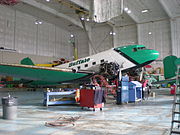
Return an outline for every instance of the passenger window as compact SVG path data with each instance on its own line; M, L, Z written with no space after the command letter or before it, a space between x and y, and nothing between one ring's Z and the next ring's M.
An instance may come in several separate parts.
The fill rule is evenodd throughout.
M103 63L104 61L104 59L103 59L99 62Z
M85 67L88 67L88 64L85 64Z
M96 62L93 62L92 65L96 65Z

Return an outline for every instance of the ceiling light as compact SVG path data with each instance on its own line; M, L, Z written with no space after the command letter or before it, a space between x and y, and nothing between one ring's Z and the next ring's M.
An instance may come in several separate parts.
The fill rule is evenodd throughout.
M147 33L150 35L153 33L151 32Z
M39 21L39 24L42 24L42 21Z
M69 36L72 38L75 36L72 34Z
M129 10L126 12L130 14L131 12L131 10Z
M145 13L149 11L148 9L145 9L140 12Z
M90 21L89 17L88 19L87 17L86 21Z
M35 24L42 24L42 21L37 20L36 19Z
M46 2L50 2L50 0L46 0Z
M83 17L81 17L81 20L85 20L85 18Z
M126 11L128 11L128 8L126 7L123 9Z
M116 33L115 32L111 32L108 34L112 35L116 35Z

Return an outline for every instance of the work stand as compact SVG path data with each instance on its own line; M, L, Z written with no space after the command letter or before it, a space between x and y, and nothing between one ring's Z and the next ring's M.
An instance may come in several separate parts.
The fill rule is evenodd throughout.
M180 134L180 65L177 65L177 70L176 75L177 73L176 78L176 93L174 95L174 100L172 112L172 120L171 124L170 135L175 134Z

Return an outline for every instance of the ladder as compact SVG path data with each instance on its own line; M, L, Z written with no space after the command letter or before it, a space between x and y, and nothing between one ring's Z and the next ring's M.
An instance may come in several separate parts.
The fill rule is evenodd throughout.
M170 135L175 134L180 134L180 65L177 65L176 80L176 93L174 95L174 101L172 111L172 120L171 124Z

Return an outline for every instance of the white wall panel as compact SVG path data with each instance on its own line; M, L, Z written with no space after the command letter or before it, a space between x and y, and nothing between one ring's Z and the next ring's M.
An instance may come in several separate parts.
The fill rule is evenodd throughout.
M69 43L70 33L62 28L58 27L57 27L53 24L46 22L42 20L43 23L41 25L37 25L36 26L35 21L40 19L39 18L11 9L4 6L0 6L0 47L4 47L10 49L15 49L17 52L36 55L41 56L62 57L72 60L73 58L72 47L73 49L72 44ZM18 53L16 54L19 55Z
M0 52L0 62L3 63L14 63L19 64L22 59L27 57L31 58L34 63L37 64L45 63L54 62L52 61L57 60L57 58L45 56L40 56L28 54L19 53L15 52L1 51Z
M37 45L38 55L47 56L54 56L55 44L55 26L51 24L44 22L40 25L38 25L38 43Z
M114 37L114 47L122 46L127 45L137 44L137 29L136 25L131 25L127 26L119 27L114 27L114 30L116 34Z
M70 32L67 31L58 27L56 27L56 48L55 53L57 57L61 57L65 58L69 60L72 60L73 58L73 47L71 43L69 42L70 38Z
M180 18L175 19L171 20L171 31L172 45L172 54L178 57L180 57Z
M160 56L159 59L163 59L165 57L169 55L171 55L171 43L170 28L170 24L168 20L164 20L166 21L150 22L151 23L138 24L138 40L139 44L143 44L149 48L155 49L159 51L160 52ZM148 33L151 32L151 34Z
M36 54L36 47L37 43L36 39L37 35L37 25L35 25L35 18L31 16L18 11L16 11L16 18L15 22L16 20L15 35L15 50L16 50L21 53L34 54Z
M108 25L103 25L105 26L93 27L92 29L90 34L91 34L92 43L93 47L97 54L97 52L100 52L106 50L107 50L113 47L113 36L109 34L112 30L112 29L113 28ZM91 45L90 48L92 49Z
M15 18L14 14L15 16L14 12L15 14L14 10L9 9L4 7L0 5L0 47L2 47L10 49L14 49L14 16Z
M76 31L75 33L74 31L75 38L75 42L76 46L78 49L78 58L80 58L84 57L89 56L89 49L88 40L87 36L84 31Z

